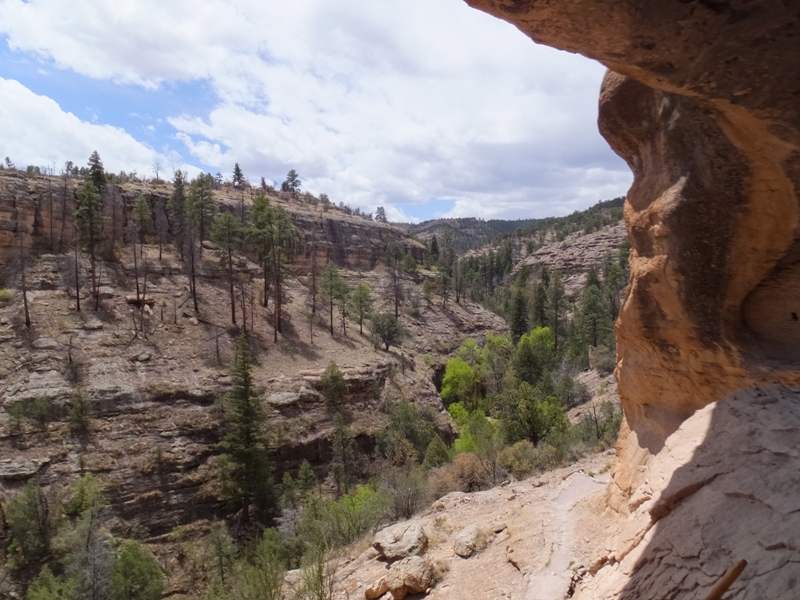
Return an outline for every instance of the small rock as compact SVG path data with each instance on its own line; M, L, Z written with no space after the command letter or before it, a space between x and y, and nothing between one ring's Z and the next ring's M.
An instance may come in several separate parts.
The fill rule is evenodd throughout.
M472 556L476 550L479 531L477 526L473 524L461 530L456 536L454 543L454 550L457 555L463 558L468 558Z
M199 322L197 318L195 317L191 317L189 320L190 324L194 325L195 326L199 325Z
M151 354L147 352L144 352L136 357L137 362L147 362L151 360Z
M98 321L90 321L83 324L82 329L89 331L93 331L102 330L104 326L102 322Z
M59 348L60 344L55 340L51 338L39 338L33 342L32 346L37 349L44 350L54 350Z
M98 290L99 295L101 299L108 299L114 297L115 293L114 288L109 286L100 286Z
M389 591L389 587L385 577L382 577L376 581L366 588L365 593L365 598L368 600L376 600L382 596L388 591Z

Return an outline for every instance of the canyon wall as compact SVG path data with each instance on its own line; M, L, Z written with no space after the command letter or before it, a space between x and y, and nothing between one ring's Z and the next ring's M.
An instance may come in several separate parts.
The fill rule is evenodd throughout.
M628 421L620 445L622 457L614 480L625 498L641 478L638 466L660 450L666 438L696 410L745 386L768 383L800 384L800 267L798 190L800 185L800 69L796 53L800 40L800 6L782 1L668 0L644 3L633 0L535 0L467 0L470 5L513 23L535 41L592 58L610 67L600 94L599 128L614 150L627 161L635 176L625 207L626 226L632 242L631 285L617 325L619 390Z
M18 229L25 252L35 255L69 252L74 240L73 216L78 179L27 174L18 170L2 169L0 173L0 288L5 286L7 278L13 275L19 250ZM394 241L421 262L425 258L425 247L391 225L344 213L335 209L323 211L321 205L304 201L305 195L295 199L291 194L270 192L270 201L285 208L293 222L292 257L294 270L299 274L308 271L312 254L320 267L330 259L341 267L369 269L385 261L386 247ZM109 256L113 242L122 243L136 198L142 194L149 202L154 216L147 225L150 235L155 237L155 221L157 213L163 209L172 191L171 183L130 182L110 185L104 195L104 236L109 244L105 254ZM213 193L219 209L239 213L240 192L226 185ZM255 191L248 188L243 192L245 210L249 209Z

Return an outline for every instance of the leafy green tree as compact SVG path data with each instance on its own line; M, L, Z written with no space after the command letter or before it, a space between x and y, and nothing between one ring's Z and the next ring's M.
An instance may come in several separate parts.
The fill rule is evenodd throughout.
M192 222L192 224L198 234L200 255L202 256L202 242L206 240L208 235L211 231L212 224L216 215L216 209L213 196L214 180L210 174L200 174L191 182L187 199L187 213Z
M336 290L336 302L338 305L340 310L341 320L342 332L345 337L347 336L346 328L346 324L350 303L350 295L351 297L350 289L345 280L343 278L341 283Z
M154 556L137 542L129 541L124 544L120 553L113 563L111 570L111 600L160 600L164 585L164 576Z
M347 286L341 277L335 264L330 260L321 273L319 286L323 300L329 305L330 325L330 334L334 336L334 307L337 300L342 294L342 289Z
M461 402L467 407L475 409L480 392L480 384L479 379L474 369L460 357L455 357L447 362L445 369L445 374L442 381L441 397L449 404L455 402Z
M411 274L415 273L417 269L417 263L410 251L406 253L403 258L402 263L402 267L405 272Z
M249 521L250 505L254 505L260 515L269 517L274 509L272 467L267 455L267 445L263 431L266 419L252 376L248 342L242 334L237 340L236 351L232 372L232 388L226 399L225 412L225 436L219 446L226 452L219 458L223 477L223 491L228 499L238 504L241 508L243 521Z
M528 313L528 301L524 289L516 285L512 292L509 314L509 324L512 335L512 339L515 343L529 330Z
M231 318L232 325L236 325L236 300L234 287L233 258L234 251L240 249L243 239L243 231L240 222L229 212L224 212L213 222L212 233L212 239L221 254L222 262L226 270L229 287Z
M348 386L344 376L338 366L334 361L330 361L329 365L327 366L320 379L320 385L325 396L331 402L337 402L341 400L347 392Z
M371 289L366 283L362 282L356 288L353 292L350 297L351 314L356 318L359 325L359 333L363 335L363 321L371 316L372 308Z
M520 380L535 386L544 373L552 368L555 358L555 339L549 327L539 327L522 336L517 344L514 360L515 371Z
M91 179L87 178L82 182L77 191L77 198L75 216L76 223L80 234L80 238L84 251L89 252L92 283L92 293L95 298L95 310L99 309L99 297L96 273L96 258L102 239L102 229L103 209L102 196Z
M381 342L384 346L387 353L390 346L399 344L403 334L402 326L396 316L390 313L380 313L372 316L371 323L371 332L377 346Z
M480 354L479 362L482 374L482 380L486 381L490 390L496 393L501 390L503 380L513 359L515 349L508 337L492 333L487 334L485 342Z

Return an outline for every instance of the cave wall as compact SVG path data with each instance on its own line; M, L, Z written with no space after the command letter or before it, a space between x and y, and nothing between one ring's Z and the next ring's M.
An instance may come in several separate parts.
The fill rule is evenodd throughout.
M800 384L800 207L798 200L800 180L800 4L782 1L663 0L655 3L632 0L467 0L468 4L512 23L535 41L596 59L610 69L600 91L599 131L633 171L634 180L625 205L626 224L631 241L631 284L617 324L619 389L626 416L615 479L620 499L628 498L641 477L641 465L662 448L665 439L693 412L746 386L769 383Z

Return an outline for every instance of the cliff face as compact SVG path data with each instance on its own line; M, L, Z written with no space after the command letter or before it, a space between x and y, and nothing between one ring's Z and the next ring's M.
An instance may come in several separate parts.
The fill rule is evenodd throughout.
M19 239L14 234L19 229L25 251L35 254L68 252L73 242L73 217L78 179L42 176L29 176L16 170L0 170L0 283L0 288L12 272L12 264L18 253ZM409 238L400 230L390 225L343 213L335 209L323 212L319 206L307 203L301 197L296 199L289 194L272 192L269 199L287 210L294 225L292 244L293 267L299 272L307 270L313 255L320 266L331 259L341 267L373 269L380 261L385 262L385 251L389 243L395 242L421 262L426 252L423 245ZM154 235L156 215L163 210L172 191L171 184L132 183L110 185L105 194L104 237L110 242L122 240L137 196L142 195L149 201L153 215L148 227ZM229 210L239 215L240 192L229 186L213 192L220 210ZM245 210L249 209L254 190L244 191Z
M643 4L633 0L562 2L556 1L468 0L470 4L511 22L537 41L599 60L610 68L601 92L599 125L603 135L632 168L635 178L625 206L625 218L633 249L631 286L617 326L620 392L632 435L626 450L657 452L670 432L697 409L749 384L774 382L797 383L800 320L798 214L798 189L800 185L800 68L796 56L800 10L787 2L689 2L674 0ZM636 478L620 477L616 482L628 491Z

